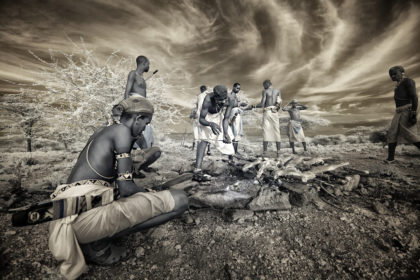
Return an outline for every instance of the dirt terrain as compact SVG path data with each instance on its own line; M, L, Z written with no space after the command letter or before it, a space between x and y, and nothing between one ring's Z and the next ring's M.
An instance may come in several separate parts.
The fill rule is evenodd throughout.
M191 203L190 210L180 218L145 233L138 233L117 241L129 249L130 255L125 261L110 267L91 265L87 274L82 275L81 279L356 279L420 279L420 220L420 152L414 148L406 146L397 148L397 161L391 164L385 163L386 151L381 144L365 143L354 143L319 145L311 143L305 156L330 158L331 163L349 162L349 165L317 177L325 182L320 189L313 179L305 183L293 178L282 178L282 182L290 187L304 185L315 191L320 200L309 201L300 206L292 202L289 210L273 210L253 211L247 206L237 209L224 209ZM0 273L3 279L61 279L57 269L58 265L48 249L48 223L18 228L11 227L11 214L6 212L7 208L20 206L47 198L55 186L65 181L78 154L62 151L38 151L31 153L2 153L0 201L3 210L0 214L0 234L1 246ZM236 160L234 164L228 164L222 156L214 151L212 156L206 157L204 165L207 172L214 175L211 182L198 184L188 181L178 186L184 186L191 197L215 186L226 188L265 185L289 193L283 187L263 180L255 180L252 172L245 173L240 170L246 161ZM151 188L160 186L164 182L191 170L195 155L190 146L181 146L179 141L167 141L160 144L164 152L161 159L152 166L158 169L137 182ZM360 172L360 182L351 191L340 191L340 178L346 175L352 176ZM241 147L244 154L253 155L261 149L260 145ZM282 157L290 156L290 149L283 148Z

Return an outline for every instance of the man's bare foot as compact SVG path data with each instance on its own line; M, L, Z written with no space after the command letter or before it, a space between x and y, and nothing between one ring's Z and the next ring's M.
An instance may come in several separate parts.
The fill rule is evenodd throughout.
M95 246L91 244L82 245L82 250L87 261L87 262L94 263L98 265L111 265L116 263L126 258L127 256L127 250L123 247L121 247L114 245L110 242L103 248L99 250L96 250Z

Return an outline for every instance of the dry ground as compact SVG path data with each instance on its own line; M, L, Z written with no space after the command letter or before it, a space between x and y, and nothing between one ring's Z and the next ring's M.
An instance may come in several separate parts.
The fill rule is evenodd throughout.
M130 257L121 263L110 267L90 265L89 272L80 278L85 279L355 279L420 279L419 219L420 206L420 152L410 147L400 147L397 151L398 162L389 165L383 162L386 150L376 143L324 146L310 146L312 156L331 156L340 161L349 161L351 167L369 171L369 176L363 176L358 188L348 194L334 198L323 193L324 208L312 204L302 207L293 207L288 211L264 211L255 213L233 222L229 220L222 209L192 209L181 217L146 233L138 233L118 241L130 249ZM0 216L1 264L0 273L3 279L58 279L57 264L48 250L48 224L17 228L11 227L10 214L2 212ZM30 157L27 153L2 154L0 197L6 202L17 183L22 185L23 191L15 196L25 200L15 202L17 206L44 199L55 185L63 182L78 153L48 152L36 152ZM195 155L186 147L177 148L179 143L168 143L162 146L164 153L161 160L154 165L159 171L155 174L148 174L148 184L156 185L175 176L178 172L189 171ZM220 155L216 154L205 158L206 162L220 160Z

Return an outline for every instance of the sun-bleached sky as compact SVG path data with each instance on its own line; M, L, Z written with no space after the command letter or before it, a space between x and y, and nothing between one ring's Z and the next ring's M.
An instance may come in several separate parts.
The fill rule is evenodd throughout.
M71 53L73 47L68 38L77 41L80 37L97 55L105 57L117 50L121 55L133 58L133 70L136 56L145 55L150 58L152 70L159 69L159 73L168 76L175 87L183 88L182 92L169 92L168 97L180 105L190 106L201 84L210 85L223 84L229 87L235 82L241 83L245 96L257 102L260 98L263 80L270 79L274 87L279 88L285 101L296 98L301 102L309 105L314 114L333 117L335 121L350 122L352 118L358 121L376 121L390 117L394 106L392 98L394 83L389 79L388 68L394 65L403 65L408 75L415 80L420 81L420 5L418 1L350 0L309 0L305 1L285 0L206 0L157 0L151 1L117 0L46 1L36 0L2 0L0 6L0 81L0 91L6 92L11 89L6 81L30 81L36 78L27 69L37 69L37 62L27 50L42 55L50 49Z

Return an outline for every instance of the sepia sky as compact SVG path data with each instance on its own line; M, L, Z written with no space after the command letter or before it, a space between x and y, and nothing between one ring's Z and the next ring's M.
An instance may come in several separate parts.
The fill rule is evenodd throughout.
M2 0L0 6L0 81L0 90L6 92L10 88L4 80L15 81L30 81L36 78L25 69L37 69L37 63L28 51L47 54L48 48L70 53L73 47L69 39L77 41L81 39L100 57L105 57L117 50L121 55L133 58L133 70L135 57L142 54L150 57L151 69L159 69L159 73L168 76L173 85L184 90L167 93L169 98L179 104L190 106L201 84L210 85L223 84L229 87L235 82L240 82L247 97L256 102L260 99L263 79L271 79L275 88L280 88L283 98L286 102L293 98L309 105L312 113L343 123L373 123L389 118L394 106L392 98L394 83L388 78L388 68L394 65L403 65L410 77L420 83L420 5L418 1L352 0L246 0L241 1L221 0L155 0L151 1L119 0L48 1L32 0Z

